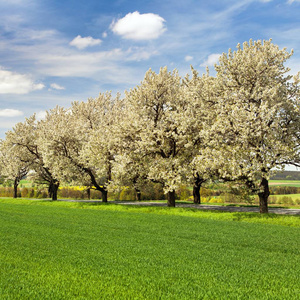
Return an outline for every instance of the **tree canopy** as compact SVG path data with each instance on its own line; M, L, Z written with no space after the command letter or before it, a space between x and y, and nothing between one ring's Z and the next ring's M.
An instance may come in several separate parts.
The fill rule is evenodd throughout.
M48 182L50 191L56 193L60 182L72 182L102 191L102 201L107 201L107 190L126 185L135 187L138 199L142 185L150 181L162 184L164 191L168 196L168 206L175 206L175 191L183 182L194 187L194 203L200 203L200 188L203 182L214 179L241 182L253 193L258 195L260 202L260 211L264 213L268 212L269 178L275 169L283 169L286 164L300 165L299 147L300 119L300 92L299 75L291 76L285 64L292 54L285 49L281 49L270 41L254 41L250 40L223 54L215 66L215 76L211 76L208 72L200 76L192 66L192 76L180 77L177 70L170 72L167 67L161 68L157 74L152 70L147 71L143 80L139 85L126 92L123 98L119 95L115 97L109 92L99 95L96 99L91 98L84 102L73 102L70 108L57 107L48 111L45 119L38 121L33 116L16 125L13 130L8 132L5 140L1 142L2 175L16 179L21 171L31 171L37 179Z

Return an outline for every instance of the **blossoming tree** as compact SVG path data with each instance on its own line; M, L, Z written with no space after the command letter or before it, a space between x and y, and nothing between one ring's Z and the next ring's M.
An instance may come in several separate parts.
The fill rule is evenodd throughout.
M4 178L4 179L9 181L13 181L14 189L13 197L16 198L18 197L18 193L17 193L19 182L29 173L31 161L23 161L25 156L24 149L17 149L16 145L12 144L7 140L5 140L0 142L0 156L1 174Z
M61 107L57 107L47 112L46 119L40 122L40 133L39 140L42 147L43 154L46 164L58 178L66 182L72 182L83 185L101 192L103 202L107 202L107 184L111 179L111 162L114 158L110 150L112 138L111 127L114 102L110 93L105 94L101 94L95 99L91 98L86 102L73 102L70 109L65 109Z
M35 114L24 121L24 122L17 123L13 129L13 130L7 132L5 142L13 148L10 159L14 159L14 157L18 157L18 160L24 165L28 166L32 172L31 173L31 177L35 180L39 182L48 184L49 197L53 200L57 200L57 193L59 185L59 182L48 167L45 164L41 149L41 145L38 140L39 136L38 123L36 120ZM10 154L7 151L6 154ZM19 169L16 167L16 171Z
M182 110L178 116L181 132L183 132L185 136L184 164L183 165L185 177L188 183L193 186L193 198L195 204L201 204L200 189L203 183L213 178L216 172L211 161L213 158L202 159L200 163L196 158L206 149L206 134L214 122L216 115L214 108L216 101L216 96L214 87L216 83L215 77L210 76L208 71L200 77L197 71L192 67L192 76L191 78L187 75L183 81L182 96L185 100L185 109Z
M221 178L231 180L242 180L252 191L258 194L261 214L268 212L268 197L270 193L268 180L273 168L283 168L286 163L299 165L299 75L294 78L286 73L290 70L283 64L293 55L273 44L271 40L262 42L250 40L249 44L245 42L242 47L239 43L235 52L229 50L228 54L224 53L215 67L217 74L217 99L214 109L217 116L212 126L207 132L207 149L197 158L199 162L214 157L213 162Z
M125 107L127 118L123 126L124 134L125 132L124 140L128 140L132 137L134 137L131 157L135 157L147 172L147 179L152 181L162 183L164 190L168 195L168 206L175 206L175 190L181 182L183 157L182 154L185 150L185 138L184 134L180 129L180 120L179 116L184 107L185 100L181 95L181 87L182 83L177 71L169 72L166 67L160 69L158 75L150 69L146 74L144 79L140 85L126 93L125 100Z

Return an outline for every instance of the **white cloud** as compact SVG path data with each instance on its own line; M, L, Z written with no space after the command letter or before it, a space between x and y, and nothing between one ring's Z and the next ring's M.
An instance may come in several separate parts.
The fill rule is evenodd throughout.
M218 62L221 55L221 54L216 53L214 54L210 54L208 57L200 66L204 67L209 66L213 66Z
M49 86L53 89L58 90L65 90L65 87L59 85L55 83L53 83Z
M87 37L81 37L79 34L77 37L72 40L69 44L72 46L74 46L79 49L81 50L91 46L93 46L101 44L102 41L99 39L95 39L89 36Z
M7 61L14 59L29 64L36 77L39 76L44 79L46 76L59 77L76 77L89 78L103 82L115 84L126 84L126 89L128 85L141 81L139 77L144 75L144 68L141 72L132 71L136 68L130 63L135 61L139 62L147 60L154 56L156 56L160 53L155 46L149 45L146 47L131 47L126 49L112 48L105 51L92 51L94 52L79 51L75 48L68 46L69 41L59 35L54 39L50 37L38 43L23 45L23 40L17 39L18 45L14 42L0 40L0 48L13 49L13 53L9 52L7 56ZM50 83L61 83L53 81L49 82L49 88L53 89L50 85Z
M131 66L127 66L127 62L148 60L151 56L157 55L157 50L140 47L132 47L125 51L118 49L114 49L107 51L88 53L75 53L71 52L59 53L61 51L56 51L56 53L39 51L35 57L36 62L40 66L37 70L42 76L71 77L102 78L117 83L132 82L131 77L137 78L132 72ZM37 49L32 50L37 52Z
M153 50L137 47L132 47L127 50L127 51L122 54L124 54L124 58L122 58L126 61L140 61L147 60L151 57L159 54L157 50Z
M7 70L0 69L0 94L26 94L32 91L36 90L40 90L44 88L44 85L40 83L34 83L32 79L28 75L24 74L15 73Z
M108 34L106 33L108 32L103 32L102 35L103 38L106 38Z
M0 109L0 117L13 117L22 116L23 114L23 112L18 110L12 109Z
M300 0L288 0L288 3L291 4L294 2L300 2Z
M165 20L157 14L149 13L145 14L141 14L137 11L132 13L128 13L125 17L118 20L119 21L111 23L111 28L114 33L121 36L126 39L137 40L149 40L156 39L166 31L166 27L164 26Z
M186 56L185 57L185 61L188 62L194 59L193 58L193 57L188 55Z
M48 76L75 77L91 77L100 71L109 71L111 65L124 59L124 53L119 49L115 49L111 51L98 52L90 53L65 53L61 54L55 53L47 53L41 54L38 59L40 66L39 71L43 74L47 74Z
M17 33L21 36L19 37L22 38L25 40L37 40L44 41L47 39L51 39L51 38L55 39L55 37L59 34L54 30L40 30L26 29L22 29Z

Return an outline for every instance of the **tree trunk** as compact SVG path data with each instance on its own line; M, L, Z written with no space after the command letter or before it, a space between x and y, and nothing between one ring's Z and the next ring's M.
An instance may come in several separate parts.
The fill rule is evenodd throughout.
M18 189L19 181L20 180L16 179L14 181L14 189L13 198L17 198L18 196Z
M136 199L137 201L141 201L141 191L137 188L135 188L136 195Z
M264 178L263 178L260 184L261 190L262 191L258 193L259 199L260 214L261 213L268 213L268 198L270 194L268 180Z
M59 182L55 180L54 180L50 182L48 189L48 193L49 199L50 197L53 201L56 200L57 200L57 194L59 186Z
M48 197L51 198L52 198L53 190L53 184L52 180L49 184L48 191Z
M91 192L89 187L87 190L87 196L90 201L91 198Z
M194 175L193 195L193 200L194 204L201 204L201 200L200 189L202 185L205 181L204 179L200 177L198 173L197 172L195 177Z
M53 202L55 200L57 200L57 194L59 186L59 182L54 182L52 186L52 198Z
M107 190L103 190L101 191L102 195L102 202L107 203L108 199L108 191Z
M193 188L193 200L194 204L201 204L201 199L200 192L201 184L199 185L194 185Z
M167 203L168 207L175 207L175 191L173 190L174 191L169 191L168 194L168 201Z

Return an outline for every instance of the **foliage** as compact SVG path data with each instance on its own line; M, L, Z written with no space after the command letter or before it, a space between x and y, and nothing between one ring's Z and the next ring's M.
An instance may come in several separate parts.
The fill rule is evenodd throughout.
M24 155L26 155L23 149L18 149L18 146L8 139L4 141L0 141L0 167L3 178L6 182L12 181L14 186L14 197L18 197L17 188L20 182L28 173L30 169L32 162L29 160L24 160Z
M300 194L300 187L288 186L282 185L278 185L280 186L271 186L270 191L271 195L294 194Z
M12 187L0 187L0 197L13 197L14 191Z
M58 193L58 197L61 198L66 199L88 199L88 194L87 189L78 189L75 187L63 187L59 189ZM90 199L98 199L98 201L101 197L101 195L99 191L94 190L90 190Z
M187 200L191 198L192 196L192 190L187 186L182 184L176 191L179 199L182 200Z
M269 201L270 204L282 204L292 206L296 206L300 205L300 194L288 194L288 196L286 195L280 195L270 196Z
M176 69L171 72L165 66L157 73L150 69L140 84L126 92L123 100L118 93L114 98L110 92L100 93L98 97L89 99L85 102L74 101L70 108L57 107L48 111L44 120L38 121L34 115L14 127L7 135L0 148L1 176L15 181L15 188L22 176L27 172L42 184L47 182L53 199L61 182L84 186L88 189L95 189L101 192L103 202L107 201L108 191L124 199L138 197L161 199L160 188L167 196L169 206L175 206L176 192L179 199L190 199L190 191L184 190L183 185L193 186L194 202L200 203L200 189L203 183L217 180L232 182L232 188L243 182L238 192L232 189L229 194L248 202L252 201L251 193L258 194L261 212L268 212L269 179L274 173L274 169L284 169L285 163L300 166L299 146L300 116L300 74L294 76L288 75L289 69L284 65L292 54L269 41L251 41L237 45L237 51L230 50L219 58L219 63L215 65L216 76L211 76L208 71L200 76L192 66L192 76L180 77ZM202 196L211 197L213 192L202 190ZM148 187L152 184L157 184L151 194ZM129 187L128 191L122 191L122 187Z
M125 144L123 148L124 150L119 159L127 162L123 169L127 173L129 165L133 179L137 176L139 178L161 183L166 193L174 191L181 182L180 168L182 155L186 142L185 137L179 129L179 125L178 114L182 113L183 105L183 100L180 94L181 81L177 71L172 72L168 72L167 68L161 68L158 74L150 69L146 74L144 79L140 85L126 93L124 101L126 119L123 118L122 129ZM137 160L138 164L134 164L133 160ZM140 172L141 167L145 172Z
M29 177L30 177L40 184L44 184L47 183L49 187L48 191L53 200L55 200L57 195L56 193L59 185L59 181L55 177L49 168L46 166L42 152L43 143L39 143L39 132L38 123L35 114L29 118L26 118L24 122L18 122L12 130L7 132L5 141L3 142L4 148L4 155L13 154L7 161L16 161L13 163L19 163L19 168L12 167L9 163L9 167L20 173L20 167L22 167L23 175L15 178L18 181L28 173Z
M280 167L289 162L297 165L298 153L299 112L299 75L294 77L292 82L292 76L285 74L290 70L283 64L292 56L285 49L281 50L270 41L251 41L239 44L234 52L229 49L228 54L224 52L215 68L217 73L216 80L217 95L213 110L214 122L210 129L206 131L208 147L197 158L200 164L214 157L218 159L211 160L220 177L227 180L241 180L254 192L259 195L261 212L267 212L267 200L269 195L268 180L274 167Z
M134 189L131 189L125 188L120 192L119 199L119 200L123 201L124 200L134 200L136 199L136 195Z

